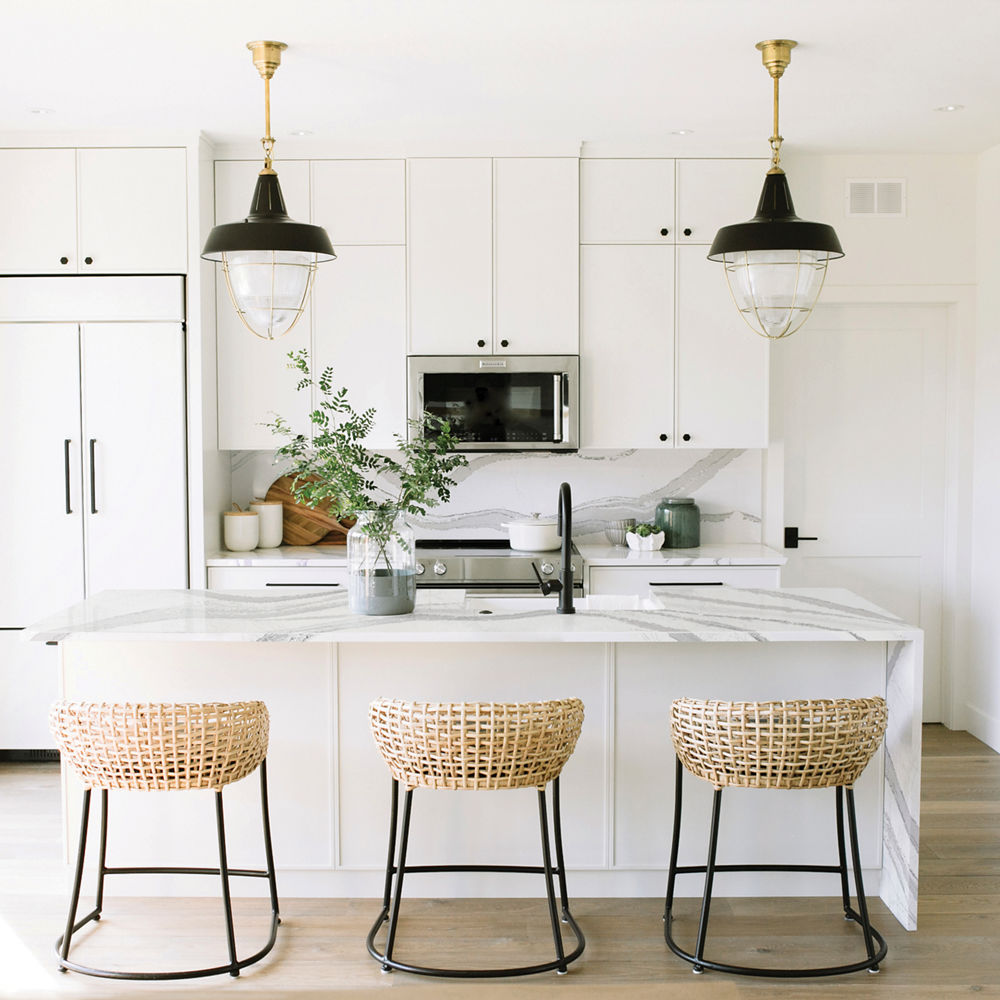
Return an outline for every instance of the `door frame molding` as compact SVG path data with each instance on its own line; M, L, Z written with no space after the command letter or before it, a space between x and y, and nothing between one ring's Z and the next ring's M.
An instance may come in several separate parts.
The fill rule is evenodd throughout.
M941 698L942 722L950 729L968 728L968 706L969 632L971 608L971 530L973 474L974 378L976 324L976 285L910 285L868 286L827 284L822 292L824 305L940 305L946 307L945 440L945 478L942 599L942 631ZM763 543L782 552L784 547L784 442L772 440L763 455L762 500ZM772 412L771 427L779 426ZM808 336L808 323L800 335ZM772 406L777 402L772 391ZM777 381L771 378L772 390Z

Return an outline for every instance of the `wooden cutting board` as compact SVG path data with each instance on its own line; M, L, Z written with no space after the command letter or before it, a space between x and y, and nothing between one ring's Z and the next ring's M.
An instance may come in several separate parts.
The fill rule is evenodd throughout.
M314 508L299 502L291 491L292 477L282 476L269 487L265 499L269 501L280 501L283 506L283 543L287 545L301 545L324 544L341 545L346 544L346 532L355 522L351 517L340 521L331 514L329 501L320 504Z

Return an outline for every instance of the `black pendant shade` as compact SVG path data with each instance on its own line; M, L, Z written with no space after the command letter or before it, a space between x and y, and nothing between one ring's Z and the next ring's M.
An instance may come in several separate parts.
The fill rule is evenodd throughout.
M259 174L249 212L244 220L232 223L216 225L209 234L201 255L205 259L219 261L223 260L223 254L248 251L284 251L315 254L317 262L336 259L336 254L325 229L319 226L295 222L287 214L277 175L273 172Z
M793 250L812 251L831 260L845 256L832 225L805 221L796 216L786 176L783 172L767 173L754 218L748 221L723 227L718 231L709 251L708 258L715 261L723 261L727 255L752 251Z

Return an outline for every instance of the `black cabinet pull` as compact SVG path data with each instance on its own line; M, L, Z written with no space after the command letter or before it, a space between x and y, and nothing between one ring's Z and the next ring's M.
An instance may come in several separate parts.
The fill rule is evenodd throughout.
M84 258L84 264L89 265L93 264L93 258L89 256Z
M725 584L721 581L674 581L670 582L650 582L648 586L653 587L688 586L724 586Z
M485 345L485 340L481 339L477 340L477 346L481 348L486 346Z
M806 541L819 540L817 536L805 536L799 535L799 528L796 526L786 526L784 530L784 548L798 548L799 541Z
M692 235L692 231L690 228L686 228L682 231L685 236L689 236Z
M668 440L668 435L664 433L659 434L659 441L664 442Z
M90 498L91 514L99 513L96 504L95 458L95 453L96 439L90 439L89 444L90 468Z
M500 346L504 348L505 348L509 346L509 341L503 338L500 342Z
M682 435L682 440L686 442L690 441L691 439L691 435L686 433Z
M64 439L64 465L65 487L65 514L72 514L71 503L70 462L70 455L71 439Z
M60 257L60 264L65 265L69 263L69 258L65 256L61 256L63 257Z
M291 583L279 582L267 582L264 586L271 587L341 587L340 583L317 583L313 582L303 583L289 582Z
M670 233L669 232L668 228L661 228L660 231L660 235L662 236L666 236Z

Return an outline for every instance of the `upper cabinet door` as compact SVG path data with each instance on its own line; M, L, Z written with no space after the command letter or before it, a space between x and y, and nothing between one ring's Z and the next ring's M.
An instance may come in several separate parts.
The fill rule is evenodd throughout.
M405 248L401 246L351 246L342 244L338 249L338 259L319 268L313 293L315 369L317 373L332 365L334 385L347 387L350 404L359 412L375 407L375 427L366 442L368 447L395 448L394 433L405 437L406 402L405 361Z
M674 159L581 159L580 164L581 243L674 243Z
M495 324L494 329L494 352L520 354L576 354L579 350L579 219L578 160L574 158L499 158L494 161Z
M185 274L187 269L186 154L183 148L98 148L77 150L77 174L79 217L78 272L111 274L154 273Z
M677 204L676 214L677 228L676 239L678 243L711 244L719 228L748 220L754 216L769 162L765 159L692 159L676 161Z
M84 598L82 526L79 345L77 324L59 323L1 323L0 334L0 424L4 429L4 460L18 478L0 493L0 533L4 556L4 570L0 575L0 628L23 628L41 617ZM125 422L139 423L131 413Z
M8 188L15 196L5 199L4 218L0 232L0 274L67 274L76 272L76 162L74 149L8 149L3 152L4 171Z
M768 445L768 406L769 340L756 334L741 317L728 290L722 264L707 260L703 246L677 247L677 314L676 329L677 351L677 446L692 448L762 448Z
M492 349L492 162L490 158L429 158L408 160L407 169L409 328L409 354L488 354Z
M405 161L401 159L366 159L313 161L312 166L312 220L326 229L335 248L341 245L401 245L406 243L405 222Z
M242 323L232 303L220 265L216 265L216 275L219 435L219 449L274 449L282 443L264 424L279 414L299 433L309 434L310 392L296 392L298 375L287 368L289 351L311 348L311 314L309 310L284 337L271 341L258 338ZM246 216L261 165L259 160L249 161L217 161L216 166L216 223L237 222ZM309 165L307 161L288 161L275 164L289 216L298 221L309 221ZM337 261L319 263L319 269L337 267Z

